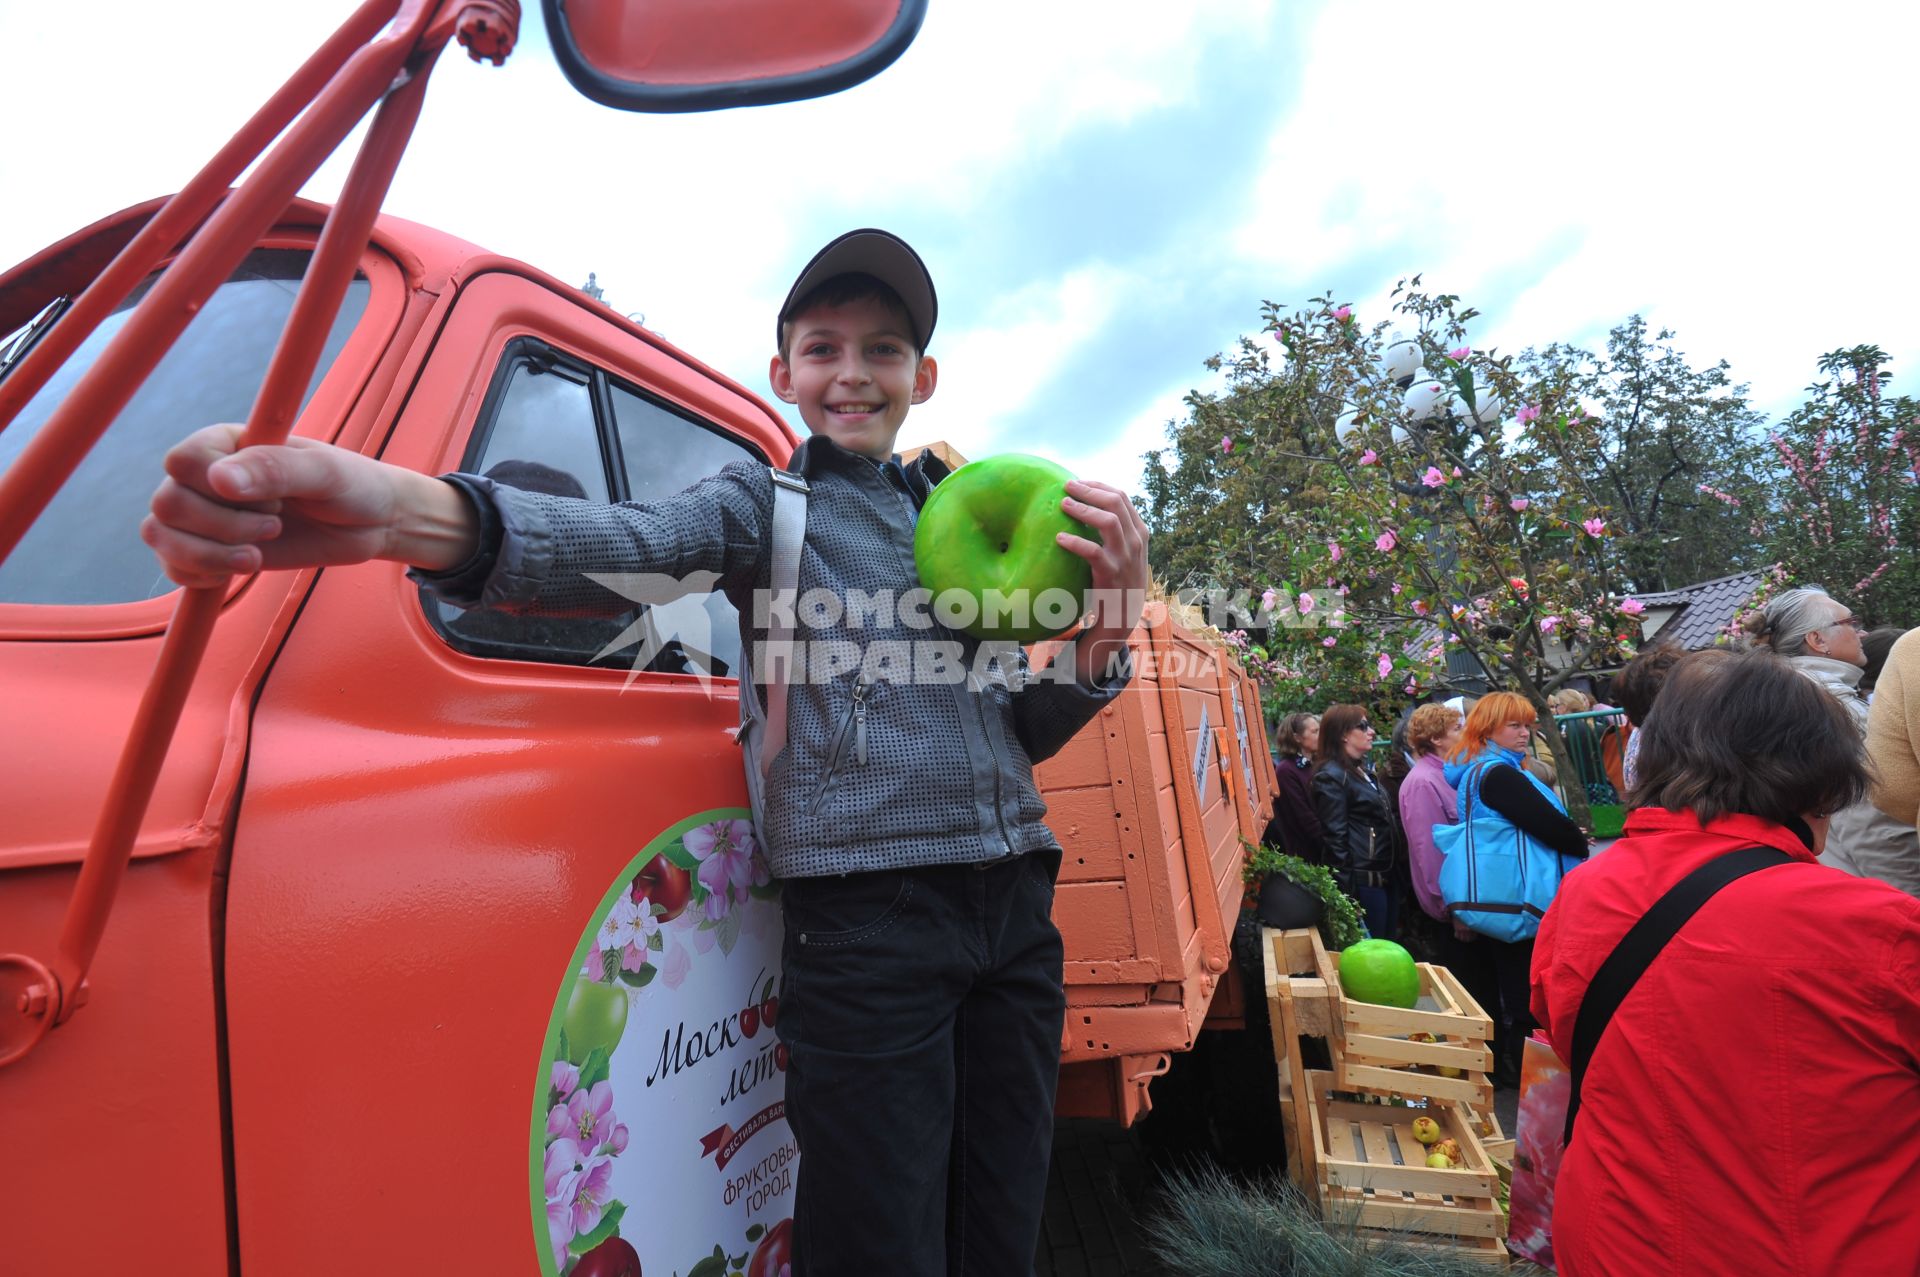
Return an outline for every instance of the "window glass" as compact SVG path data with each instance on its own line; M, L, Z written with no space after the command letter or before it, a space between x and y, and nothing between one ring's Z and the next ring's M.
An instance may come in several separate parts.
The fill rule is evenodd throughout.
M502 483L532 491L604 502L619 496L644 501L676 493L730 461L752 455L739 445L609 382L604 373L576 366L528 340L508 348L488 419L480 423L484 442L470 467ZM612 619L516 616L477 609L464 612L427 594L427 605L454 646L475 655L553 663L730 676L739 662L738 615L722 594L715 590L638 608ZM596 389L610 390L629 473L658 462L644 487L617 476L617 488L609 490L605 443L612 432L595 413Z
M155 598L174 588L138 534L167 449L201 425L246 420L296 294L310 251L271 249L252 252L213 295L32 526L0 570L0 602L39 604L112 604ZM151 278L103 321L0 435L0 472L5 472L122 327L151 284ZM303 408L366 309L369 281L357 277L350 285L302 401Z

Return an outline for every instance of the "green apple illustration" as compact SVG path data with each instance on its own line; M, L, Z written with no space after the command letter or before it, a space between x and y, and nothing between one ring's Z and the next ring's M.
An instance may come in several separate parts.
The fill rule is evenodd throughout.
M624 987L581 978L576 980L569 994L563 1025L566 1034L569 1061L576 1065L582 1064L593 1049L602 1047L610 1057L625 1031L628 1014L628 999Z
M1056 535L1065 531L1097 542L1100 538L1090 527L1064 514L1060 505L1072 473L1055 463L1027 454L1005 454L965 464L932 490L920 515L915 536L915 562L921 582L934 596L936 615L948 620L940 599L949 590L972 595L974 621L961 627L981 639L1030 642L1063 632L1078 620L1092 577L1089 563L1057 544ZM1011 609L990 607L989 590L1016 604Z

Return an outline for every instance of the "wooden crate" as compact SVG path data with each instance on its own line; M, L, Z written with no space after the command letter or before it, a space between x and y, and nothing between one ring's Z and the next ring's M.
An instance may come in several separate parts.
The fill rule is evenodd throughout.
M1485 1243L1505 1236L1506 1219L1497 1204L1498 1172L1470 1123L1449 1103L1422 1109L1359 1102L1339 1097L1331 1073L1310 1070L1306 1075L1308 1111L1318 1164L1318 1192L1323 1214L1331 1225L1450 1239L1475 1251L1492 1251ZM1412 1121L1424 1114L1440 1123L1444 1136L1458 1141L1462 1154L1460 1167L1443 1169L1425 1167L1426 1149L1412 1137Z
M1340 994L1337 965L1330 963L1327 977L1331 991L1337 995L1335 1080L1340 1089L1373 1091L1468 1104L1484 1112L1492 1109L1493 1089L1490 1081L1492 1020L1446 967L1420 963L1421 1001L1411 1010L1355 1001ZM1428 1032L1438 1040L1432 1043L1409 1041L1409 1033ZM1460 1069L1463 1076L1447 1077L1437 1072L1442 1066Z

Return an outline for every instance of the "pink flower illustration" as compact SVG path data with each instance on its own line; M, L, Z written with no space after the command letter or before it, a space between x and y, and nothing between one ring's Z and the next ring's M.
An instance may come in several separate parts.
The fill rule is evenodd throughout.
M749 898L748 887L767 883L771 879L766 866L759 854L751 823L745 820L723 820L695 827L683 834L683 844L700 864L696 877L709 893L705 906L706 917L715 920L725 917L732 903L745 903Z
M1452 349L1447 352L1447 357L1456 362L1465 361L1472 353L1472 348L1468 345L1463 345Z
M617 1153L624 1149L628 1136L626 1127L619 1122L613 1111L613 1095L610 1081L602 1080L589 1089L575 1091L563 1106L557 1104L550 1112L547 1126L548 1136L561 1136L572 1140L588 1153L600 1151L605 1145Z
M1376 549L1383 553L1388 553L1393 551L1397 543L1396 535L1389 529L1383 532L1375 541ZM1399 587L1395 586L1396 592Z
M566 1223L572 1230L574 1236L591 1231L598 1226L611 1192L612 1158L589 1156L581 1169L561 1177L557 1202L564 1207ZM550 1231L555 1201L549 1200Z
M579 1069L564 1059L556 1059L553 1064L551 1072L551 1088L564 1099L570 1096L577 1090L580 1078Z
M548 1145L544 1154L543 1173L550 1243L553 1248L557 1269L564 1266L567 1244L575 1235L572 1223L573 1182L579 1174L578 1165L582 1158L578 1145L570 1139L561 1138Z
M1643 602L1635 598L1626 598L1619 606L1619 610L1624 614L1631 616L1640 616L1645 612L1646 606Z
M678 989L692 970L692 955L677 939L668 943L662 962L658 965L660 982L670 989ZM711 938L711 932L703 932L698 934Z
M1391 674L1393 662L1389 655L1383 653L1378 655L1377 662L1378 676L1383 679Z
M1599 538L1606 534L1606 521L1597 517L1592 517L1582 522L1581 526L1590 537Z
M1529 499L1524 497L1516 497L1511 500L1510 505L1515 512L1522 512L1528 509L1531 503Z
M1359 464L1365 466L1370 466L1376 464L1378 460L1378 455L1376 451L1370 448L1365 450L1359 459Z
M1446 475L1436 467L1429 466L1422 477L1422 482L1430 488L1437 488L1446 484L1448 480Z

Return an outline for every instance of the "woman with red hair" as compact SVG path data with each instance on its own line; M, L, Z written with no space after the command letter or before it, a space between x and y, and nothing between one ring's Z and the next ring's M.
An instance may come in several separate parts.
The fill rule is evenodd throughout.
M1494 692L1473 704L1444 774L1457 793L1461 821L1492 815L1552 851L1578 859L1588 855L1586 836L1566 814L1559 796L1522 766L1538 715L1526 698L1512 692ZM1507 942L1483 936L1491 954L1501 1006L1485 1008L1496 1022L1496 1084L1505 1087L1518 1086L1520 1057L1526 1037L1537 1027L1530 1010L1529 977L1533 940Z

